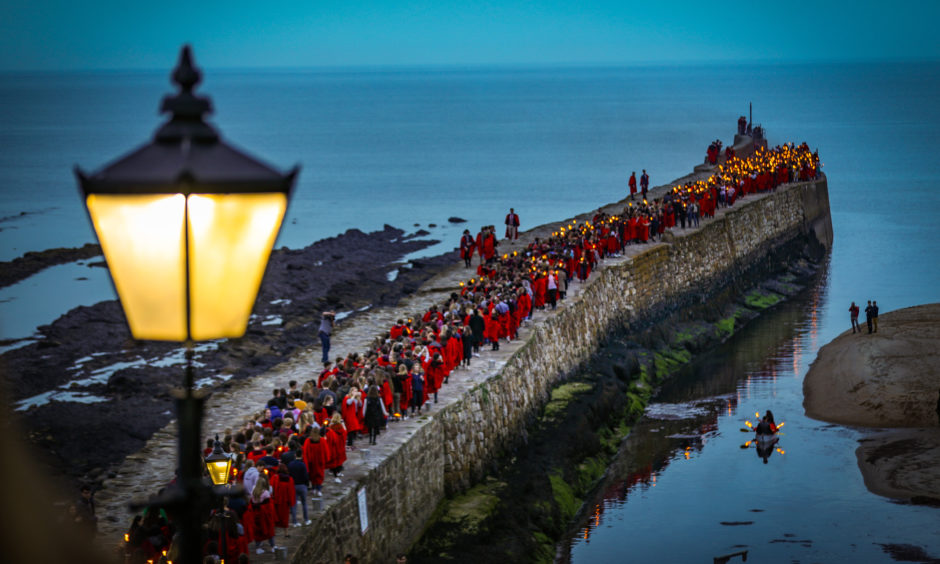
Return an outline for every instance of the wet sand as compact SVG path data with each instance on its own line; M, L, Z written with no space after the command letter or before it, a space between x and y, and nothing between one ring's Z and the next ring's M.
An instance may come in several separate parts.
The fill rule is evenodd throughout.
M809 417L838 424L891 431L875 433L865 438L856 453L866 485L872 492L888 497L928 502L940 497L940 430L938 418L940 383L940 304L927 304L886 313L879 316L879 332L868 334L863 318L861 334L847 331L822 348L804 380L804 407Z

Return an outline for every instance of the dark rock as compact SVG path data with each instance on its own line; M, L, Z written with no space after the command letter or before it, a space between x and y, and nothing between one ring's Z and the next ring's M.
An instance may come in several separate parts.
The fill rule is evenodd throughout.
M0 262L0 288L5 287L20 281L50 266L72 262L101 255L100 246L90 243L78 248L61 248L51 249L39 252L27 252L23 256L8 262Z
M453 223L465 223L468 221L464 219L459 217L453 216L448 218L448 222Z
M413 234L416 236L423 236L430 235L430 232L427 231L423 229L420 229Z
M405 239L403 230L386 225L383 230L367 234L355 228L300 249L280 249L272 252L253 312L257 320L244 338L224 340L216 350L197 355L201 374L232 373L233 378L221 386L259 374L301 349L318 342L315 329L322 311L348 304L356 309L368 304L393 305L434 275L458 260L454 252L422 260L423 269L404 269L396 281L388 282L387 273L403 256L433 245L436 241ZM25 426L54 439L57 447L54 456L46 441L33 440L40 452L40 463L58 474L77 481L93 468L111 468L136 450L175 415L171 390L183 381L180 367L139 366L116 371L105 384L80 389L112 400L105 403L86 404L58 402L15 414ZM119 302L112 300L76 308L38 330L42 337L32 344L3 353L5 396L14 401L65 386L71 380L87 377L90 372L122 362L161 358L179 349L178 343L133 340ZM261 325L261 320L270 315L281 315L284 325ZM90 258L70 251L65 262ZM8 262L0 271L0 284L7 273ZM97 246L86 246L92 252L101 254ZM56 253L32 253L46 258ZM278 301L290 298L290 306ZM31 421L38 414L40 425ZM76 360L85 360L74 370Z
M437 227L437 224L433 223L429 223L428 226L429 228L433 228Z

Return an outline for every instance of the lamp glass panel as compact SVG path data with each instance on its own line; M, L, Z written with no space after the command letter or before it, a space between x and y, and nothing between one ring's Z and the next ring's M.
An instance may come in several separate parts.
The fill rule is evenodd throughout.
M223 460L211 461L212 462L207 461L206 465L212 481L215 485L225 485L228 481L229 471L231 464L231 459L227 457Z
M286 209L287 197L284 193L264 193L260 194L195 194L188 198L190 233L191 335L194 340L201 340L243 336L268 260Z
M185 201L184 195L132 195L90 194L85 201L132 333L136 339L182 341L187 338L185 293L184 221Z

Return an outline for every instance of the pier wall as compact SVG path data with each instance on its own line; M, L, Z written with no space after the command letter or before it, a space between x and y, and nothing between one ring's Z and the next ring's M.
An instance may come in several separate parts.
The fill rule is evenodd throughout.
M388 562L418 539L439 502L448 494L465 490L483 477L502 455L525 441L527 423L536 417L554 385L592 356L611 329L639 327L663 319L690 303L701 303L774 254L774 249L808 236L829 249L832 239L827 183L823 177L814 181L791 184L769 194L749 198L681 236L666 235L665 240L630 258L608 259L574 300L542 323L523 332L525 342L496 374L430 416L397 450L387 456L340 501L321 514L300 547L291 555L294 562L341 561L345 553L357 554L362 562ZM364 496L369 528L361 533L360 496Z

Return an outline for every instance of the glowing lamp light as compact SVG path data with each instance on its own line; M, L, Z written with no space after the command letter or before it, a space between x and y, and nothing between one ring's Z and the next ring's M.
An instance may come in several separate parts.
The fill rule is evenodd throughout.
M158 129L152 141L90 174L75 168L85 203L134 338L169 341L203 340L243 336L276 237L280 228L298 169L285 175L223 142L216 130L202 119L212 108L209 100L191 92L201 78L186 46L172 77L181 92L163 99L162 111L172 114L170 120Z
M207 470L213 483L218 486L228 483L232 460L228 455L223 452L222 445L217 436L216 436L212 453L206 457L204 461Z

